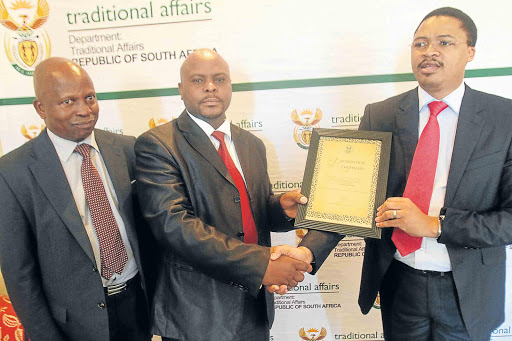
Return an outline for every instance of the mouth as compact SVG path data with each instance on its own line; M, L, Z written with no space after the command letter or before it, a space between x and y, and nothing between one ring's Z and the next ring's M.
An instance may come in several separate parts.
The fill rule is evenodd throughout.
M201 104L203 104L207 106L215 106L220 103L221 103L221 100L215 97L210 97L203 99L201 102Z
M216 97L207 97L203 99L202 102L220 102L220 99Z
M83 129L90 128L94 127L95 123L95 121L93 120L89 120L89 121L74 123L73 126L79 128Z
M418 66L422 73L426 74L430 74L435 72L442 67L443 67L443 63L435 60L428 60L430 61L424 60L426 61L421 62Z

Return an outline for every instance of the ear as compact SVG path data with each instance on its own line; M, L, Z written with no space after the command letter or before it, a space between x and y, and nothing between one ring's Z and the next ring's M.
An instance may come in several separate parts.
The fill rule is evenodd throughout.
M38 114L41 118L41 119L45 120L46 118L46 116L44 106L37 98L33 101L33 105Z
M471 62L474 58L476 52L475 47L469 46L468 46L468 57L467 62Z
M178 89L182 100L183 100L183 96L182 92L183 90L183 86L181 82L179 82L178 85Z

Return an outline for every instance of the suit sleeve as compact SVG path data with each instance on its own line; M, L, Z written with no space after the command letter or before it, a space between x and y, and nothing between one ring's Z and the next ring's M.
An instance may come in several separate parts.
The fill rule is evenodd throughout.
M363 117L361 119L358 130L371 130L370 121L370 104L367 104L365 108Z
M512 244L512 145L510 145L506 154L506 158L502 169L501 178L499 183L495 209L480 211L476 211L445 207L445 219L442 223L442 232L438 242L445 244L459 247L474 248L481 248L501 246ZM485 172L480 176L485 177Z
M0 222L0 262L9 296L13 304L15 311L28 335L32 340L53 341L66 340L58 328L53 319L42 288L41 279L37 257L37 249L32 230L22 208L11 189L0 174L0 206L3 210Z
M345 235L343 235L331 232L327 232L316 230L309 230L305 236L300 243L299 246L304 246L311 250L314 257L313 270L310 274L316 274L316 273L339 241L345 237Z
M185 261L195 269L223 282L235 283L248 289L250 293L256 296L258 292L270 258L270 249L259 245L247 244L218 231L214 227L204 223L194 212L188 192L194 188L187 188L180 168L176 160L168 148L154 134L150 132L138 138L135 148L137 166L136 166L138 193L141 207L145 217L148 221L156 239L163 250L170 250Z
M286 232L290 231L294 228L293 224L294 220L287 217L280 203L280 199L283 194L275 195L271 194L268 199L267 205L268 213L268 222L270 231L275 232ZM270 191L272 194L272 190L270 187Z

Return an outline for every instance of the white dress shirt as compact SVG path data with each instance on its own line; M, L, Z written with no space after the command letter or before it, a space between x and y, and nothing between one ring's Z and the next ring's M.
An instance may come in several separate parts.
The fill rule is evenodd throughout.
M81 174L81 166L83 157L78 153L74 151L78 143L64 139L56 135L47 129L48 135L56 150L67 178L74 200L92 246L97 268L100 274L101 262L99 244L85 195ZM136 275L138 271L130 244L127 235L125 226L119 212L119 205L113 185L95 139L93 130L91 135L79 143L85 143L91 145L91 161L97 170L102 181L113 213L121 234L122 240L126 248L128 259L127 263L124 268L122 274L115 274L108 280L102 277L103 286L122 283L130 279Z
M230 121L227 117L219 128L215 129L207 122L196 117L190 114L187 109L188 114L191 118L205 133L210 139L212 143L217 150L220 146L220 142L211 134L215 131L219 131L224 133L224 137L226 146L231 157L235 165L239 171L243 178L246 183L245 178L243 172L236 150L234 143L231 137Z
M438 119L440 130L440 137L439 152L433 190L428 213L428 216L439 217L441 208L444 206L448 176L461 104L465 91L465 85L463 82L457 89L441 100L449 106L439 114ZM424 270L443 271L451 271L451 266L449 256L445 245L437 242L437 238L430 238L424 237L420 249L404 257L402 257L398 251L394 254L396 259L414 268ZM436 100L420 87L418 87L419 109L419 137L427 124L430 114L429 103Z

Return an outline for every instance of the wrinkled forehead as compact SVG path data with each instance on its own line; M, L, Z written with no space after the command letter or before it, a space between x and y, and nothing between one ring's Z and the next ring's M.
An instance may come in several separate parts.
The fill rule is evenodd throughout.
M36 69L34 75L34 86L36 93L36 97L47 89L52 88L52 86L69 81L86 81L92 83L86 71L70 61L62 59L51 59L42 62Z
M41 76L36 83L36 94L39 99L44 101L51 97L56 97L56 98L69 96L83 92L94 92L94 86L92 81L86 72L82 69L74 65L68 68L59 68L50 70Z

